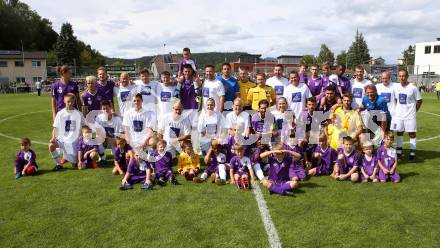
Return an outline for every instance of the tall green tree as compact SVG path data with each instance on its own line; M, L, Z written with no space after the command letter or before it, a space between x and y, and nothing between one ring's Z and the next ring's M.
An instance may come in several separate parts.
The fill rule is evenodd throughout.
M329 49L327 45L323 44L321 44L320 50L317 58L317 62L320 64L329 63L332 65L333 65L335 60L334 55L334 53Z
M64 23L61 28L61 31L58 38L54 48L57 59L57 64L67 64L71 65L80 63L80 51L78 47L78 42L76 38L73 33L73 29L70 23Z
M347 65L351 67L360 64L368 64L370 59L370 56L368 46L365 40L364 39L363 34L356 30L355 40L354 40L352 44L348 50L346 59L347 61Z
M415 46L411 46L411 45L406 49L404 50L402 54L403 56L403 65L406 66L410 65L414 65L415 57Z
M300 62L308 65L317 64L317 58L313 55L303 55L303 56L300 61Z
M346 61L347 53L345 51L341 51L340 54L337 55L336 61L338 65L346 65Z

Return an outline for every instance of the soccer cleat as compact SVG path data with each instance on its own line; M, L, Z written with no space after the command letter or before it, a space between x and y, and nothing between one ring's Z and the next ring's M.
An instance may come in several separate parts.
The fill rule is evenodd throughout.
M226 184L226 180L222 179L215 179L215 184L220 185L225 185Z
M397 155L397 159L402 159L402 148L401 147L397 147L396 150Z
M185 174L184 172L184 177L185 177L187 181L192 181L194 177L194 174L191 174L187 172Z
M214 172L213 174L211 174L207 181L208 183L212 183L216 181L216 176Z
M236 182L236 185L238 189L243 189L242 180L240 177Z
M64 168L63 167L62 165L57 165L59 164L55 165L53 169L51 170L56 171L58 171Z
M151 190L153 189L153 185L151 184L145 183L147 184L143 184L141 188L143 190L148 190L146 191Z
M247 178L243 178L241 181L243 191L244 190L248 190L249 188L249 183Z
M103 167L102 168L106 166L107 161L105 159L101 159L99 162L99 167Z
M15 176L15 179L18 179L22 177L22 174L19 172L17 172Z
M284 195L289 196L294 196L294 192L290 190L287 191L286 192L285 190Z
M170 180L171 184L174 185L180 185L180 183L174 178Z
M63 165L68 162L68 161L63 158L62 160L61 158L61 164Z
M127 183L124 183L124 185L122 185L119 189L123 191L133 189L133 186Z
M94 161L91 163L91 167L94 169L97 169L98 167L97 163L98 162Z
M415 155L411 155L411 153L408 159L408 162L411 163L415 163L416 162L415 159Z
M202 183L203 181L203 180L196 176L194 177L193 178L193 182L198 183Z
M157 184L161 186L162 187L166 185L166 181L161 177L157 179Z

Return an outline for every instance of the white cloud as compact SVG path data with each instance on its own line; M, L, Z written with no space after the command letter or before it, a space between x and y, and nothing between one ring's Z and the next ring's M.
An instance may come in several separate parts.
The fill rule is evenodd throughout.
M212 1L195 0L191 1L138 0L124 1L120 0L108 2L103 0L91 1L80 0L74 1L59 0L56 4L46 1L24 0L42 16L52 21L55 30L59 31L63 22L70 22L73 26L76 36L107 56L131 58L160 53L180 51L184 47L189 46L193 52L216 51L243 51L262 54L266 56L276 56L282 54L317 54L321 43L327 44L336 55L350 46L357 28L365 35L372 56L382 56L389 62L395 62L404 48L419 41L433 40L440 30L436 20L440 20L440 2L425 0L417 1L405 0L401 1L393 0L343 0L332 2L322 0L308 1L269 0L255 1L250 0L238 1L234 0Z

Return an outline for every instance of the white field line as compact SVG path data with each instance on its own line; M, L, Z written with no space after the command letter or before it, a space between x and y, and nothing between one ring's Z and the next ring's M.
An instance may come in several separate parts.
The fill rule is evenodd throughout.
M45 110L43 111L39 111L24 113L7 117L2 119L0 119L0 123L23 116L29 115L32 114L45 112L49 112L49 110ZM19 141L20 139L20 138L8 135L1 132L0 131L0 136L6 138ZM32 144L37 144L46 146L49 144L46 142L36 141L32 140Z
M268 236L270 246L273 248L281 248L282 246L281 242L279 238L278 233L270 215L266 202L263 197L261 190L258 183L256 183L253 190L252 190L255 196L261 216L266 232Z

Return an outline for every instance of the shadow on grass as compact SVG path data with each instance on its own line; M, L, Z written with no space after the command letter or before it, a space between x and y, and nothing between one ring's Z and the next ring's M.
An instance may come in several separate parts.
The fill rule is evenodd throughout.
M432 160L438 158L440 158L440 151L422 150L416 150L416 163L414 163L414 165L424 163L426 159L427 160ZM408 149L404 149L403 152L403 158L401 162L401 164L409 164L411 165L413 163L408 163L408 161L410 150Z
M399 173L399 174L401 178L401 180L403 180L409 177L417 176L421 175L419 173L415 172L409 172L407 173Z
M318 184L311 182L305 181L307 182L300 182L299 187L302 188L319 188L326 187L326 186Z

